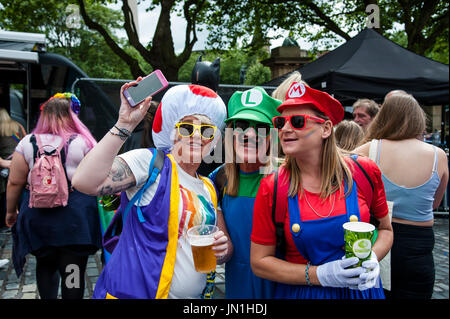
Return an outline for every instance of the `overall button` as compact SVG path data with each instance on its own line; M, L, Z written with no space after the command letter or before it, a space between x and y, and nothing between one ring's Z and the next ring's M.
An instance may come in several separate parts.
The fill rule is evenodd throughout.
M358 217L355 215L351 215L349 219L350 222L358 222Z
M296 223L292 225L292 230L294 233L298 233L300 230L300 225Z

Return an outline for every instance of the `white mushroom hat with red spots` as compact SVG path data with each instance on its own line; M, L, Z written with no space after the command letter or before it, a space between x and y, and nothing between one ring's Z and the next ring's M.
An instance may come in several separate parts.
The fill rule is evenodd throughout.
M153 141L156 148L167 151L172 149L174 143L175 131L175 125L186 116L191 115L198 114L207 116L218 129L218 131L222 131L225 126L225 121L227 114L226 107L222 99L212 90L206 87L198 85L178 85L171 88L165 93L157 110L154 118L152 130Z

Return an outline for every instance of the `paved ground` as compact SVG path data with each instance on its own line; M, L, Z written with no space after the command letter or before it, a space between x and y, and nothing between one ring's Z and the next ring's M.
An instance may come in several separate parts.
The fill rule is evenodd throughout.
M39 299L39 295L36 287L35 268L36 262L34 257L29 254L22 276L18 279L11 263L5 267L0 269L0 299ZM434 226L436 241L434 251L434 255L436 270L436 279L434 289L433 299L449 299L449 223L448 214L442 218L437 218ZM102 267L101 258L101 254L97 253L89 258L86 274L86 281L85 298L90 298L91 296ZM0 233L0 259L11 257L12 243L12 239L10 233ZM224 268L218 266L216 280L216 290L215 297L220 299L224 297Z

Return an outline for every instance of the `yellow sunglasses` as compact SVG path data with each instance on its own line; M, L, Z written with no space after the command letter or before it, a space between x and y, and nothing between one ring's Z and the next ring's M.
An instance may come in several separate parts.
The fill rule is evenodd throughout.
M175 125L178 130L179 135L183 137L190 137L194 134L197 129L202 137L202 138L209 139L213 139L217 128L216 126L204 124L199 125L191 123L178 123Z

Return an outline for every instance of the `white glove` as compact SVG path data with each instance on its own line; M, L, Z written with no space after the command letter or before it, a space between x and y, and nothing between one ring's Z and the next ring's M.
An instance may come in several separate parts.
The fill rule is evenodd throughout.
M361 290L372 288L378 283L378 279L380 274L380 268L378 260L376 254L372 251L370 259L363 262L362 265L362 269L363 267L366 271L359 276L359 277L362 281L362 283L358 284L358 289Z
M363 283L360 277L361 274L365 272L365 269L361 267L345 269L348 267L357 264L360 260L356 257L351 257L326 263L317 267L317 276L319 281L322 286L327 287L354 287L359 285Z

